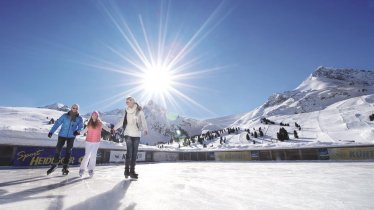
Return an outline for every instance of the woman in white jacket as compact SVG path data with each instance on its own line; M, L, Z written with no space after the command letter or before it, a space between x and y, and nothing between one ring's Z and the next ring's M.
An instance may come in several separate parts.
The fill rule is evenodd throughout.
M114 127L114 131L115 130L122 127L124 130L123 134L127 149L125 164L125 169L124 174L126 178L129 176L132 178L138 178L138 174L135 171L136 160L137 156L140 138L143 131L146 136L148 132L147 125L142 107L137 104L134 98L130 96L126 98L127 107L125 110L124 116L120 122Z

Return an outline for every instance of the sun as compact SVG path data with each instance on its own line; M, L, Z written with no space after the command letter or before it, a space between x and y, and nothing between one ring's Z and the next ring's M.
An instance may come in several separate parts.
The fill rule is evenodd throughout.
M93 57L98 64L86 64L92 67L103 70L121 74L123 78L119 84L113 86L123 88L120 92L100 102L107 107L120 102L124 96L136 96L138 103L145 104L152 100L154 102L166 108L170 107L179 112L185 112L181 105L182 104L189 107L195 106L200 108L208 113L212 112L187 94L193 94L201 89L200 85L196 87L196 80L207 74L226 68L223 66L208 67L204 63L206 56L199 52L197 47L225 18L228 14L226 5L223 1L216 6L213 11L209 14L195 27L177 28L172 27L170 19L172 19L170 15L171 3L168 1L161 1L159 8L156 8L158 16L154 18L150 18L147 14L140 9L139 15L131 21L128 21L120 7L116 4L100 4L103 11L120 34L125 45L119 45L113 46L103 43L118 60L114 61ZM187 24L189 20L185 20Z
M143 73L141 81L141 85L144 90L152 95L162 95L166 94L170 92L172 87L173 87L173 78L172 71L170 71L167 67L159 66L153 66L150 68L145 70Z

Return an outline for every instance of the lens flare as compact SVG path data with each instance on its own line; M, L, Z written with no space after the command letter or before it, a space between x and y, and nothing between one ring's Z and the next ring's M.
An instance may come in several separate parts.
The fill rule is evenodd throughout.
M101 60L100 64L86 64L98 69L118 73L124 75L127 80L121 86L126 90L118 94L102 101L109 106L123 100L119 95L125 96L130 95L136 96L141 103L146 103L151 100L167 108L172 105L175 110L180 110L180 103L186 103L200 108L212 115L211 111L199 103L183 92L184 88L199 90L200 87L192 86L189 81L226 67L222 66L201 69L197 67L203 62L202 57L192 51L223 21L230 11L224 6L224 2L219 3L211 14L207 14L207 19L198 26L196 31L185 37L178 31L174 33L170 28L169 23L171 6L169 1L161 1L159 18L150 23L146 24L141 13L137 17L138 24L135 24L138 27L131 27L118 6L113 3L106 5L100 2L100 7L121 35L128 48L117 46L106 46L110 51L121 59L119 63L115 63ZM156 33L150 33L155 25L158 25ZM133 20L131 25L134 26ZM127 65L119 64L123 63Z
M173 80L171 73L172 72L165 67L158 67L156 66L144 72L144 74L142 82L144 90L144 91L148 92L153 95L160 94L165 94L170 91L172 86Z

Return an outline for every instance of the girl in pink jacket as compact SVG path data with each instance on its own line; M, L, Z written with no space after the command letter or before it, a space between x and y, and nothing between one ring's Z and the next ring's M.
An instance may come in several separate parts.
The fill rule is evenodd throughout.
M94 173L94 169L96 165L96 161L97 151L98 150L101 138L101 132L103 128L109 132L110 132L110 129L102 123L101 119L99 117L99 113L95 110L91 115L86 128L84 129L83 133L87 132L85 146L85 155L81 163L79 173L80 176L83 176L84 172L88 167L88 172L91 177L92 177Z

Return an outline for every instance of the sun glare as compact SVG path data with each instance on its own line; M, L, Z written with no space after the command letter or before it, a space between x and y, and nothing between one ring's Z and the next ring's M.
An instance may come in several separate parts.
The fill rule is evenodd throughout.
M172 79L171 71L164 67L157 67L157 66L149 69L144 72L142 83L144 90L154 95L158 95L163 94L170 92L171 87L173 82Z
M203 75L217 70L223 68L220 66L213 68L202 68L198 66L204 59L194 50L219 24L228 14L228 12L220 13L225 9L224 2L219 3L215 9L201 22L197 29L183 35L179 32L171 30L169 23L171 6L169 1L161 1L159 17L151 21L140 13L138 16L138 22L128 22L120 8L113 4L106 5L100 2L102 9L121 35L127 46L127 48L107 46L109 50L120 58L120 62L124 62L125 65L106 61L104 60L100 65L90 64L88 65L104 70L122 74L124 75L124 81L121 85L125 86L124 92L115 95L103 101L107 107L122 100L118 95L131 95L136 96L138 101L145 103L151 100L165 107L172 106L177 109L183 111L180 107L179 103L184 103L190 105L196 106L210 113L210 110L205 107L184 93L185 90L197 89L201 88L191 84L192 79L198 78ZM152 31L151 25L158 25L157 29Z

